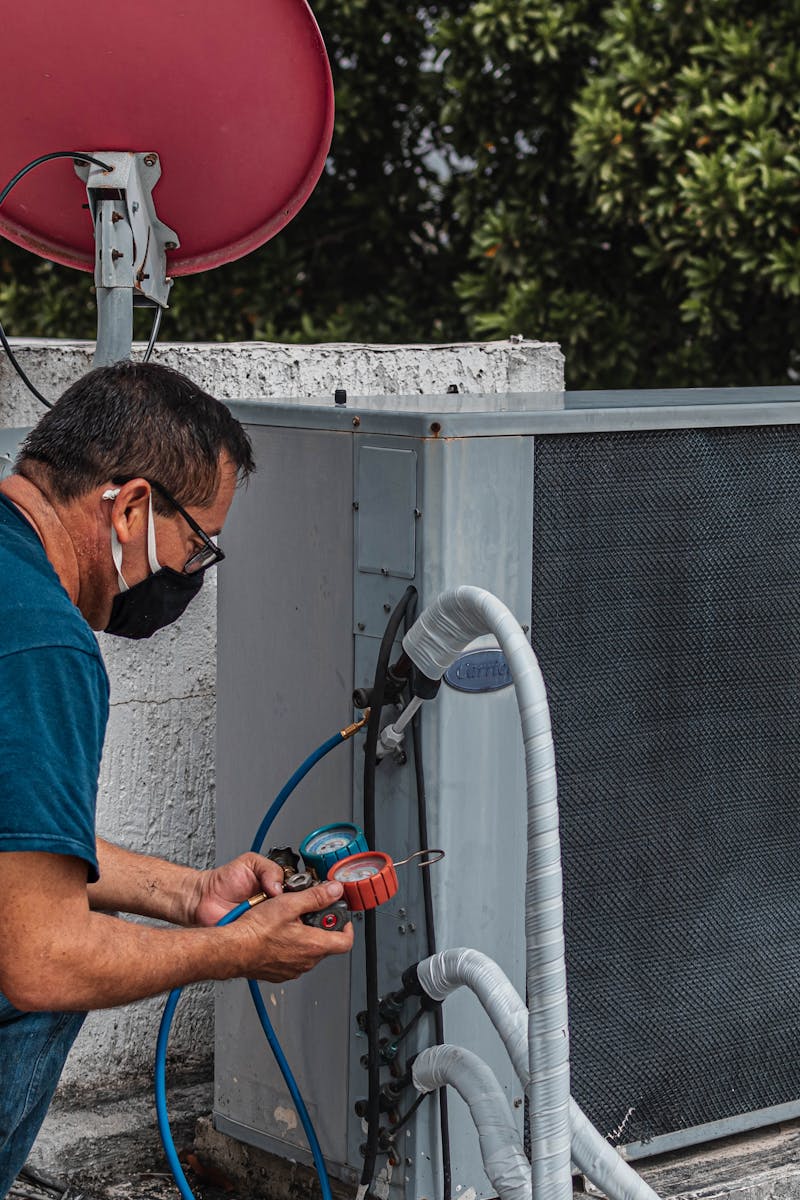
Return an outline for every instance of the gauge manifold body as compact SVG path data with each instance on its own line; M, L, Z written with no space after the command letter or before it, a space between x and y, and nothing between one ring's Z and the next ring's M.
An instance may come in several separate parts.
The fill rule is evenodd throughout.
M329 869L328 878L342 884L346 901L351 911L365 911L375 908L389 900L398 892L398 881L393 861L387 854L377 851L366 851L343 859Z

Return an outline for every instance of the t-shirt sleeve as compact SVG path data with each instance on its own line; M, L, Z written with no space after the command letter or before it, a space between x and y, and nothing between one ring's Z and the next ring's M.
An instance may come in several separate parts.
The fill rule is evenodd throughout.
M76 648L42 647L0 656L0 851L42 851L79 857L87 861L89 882L98 879L95 837L95 813L98 777L108 713L108 681L100 658Z

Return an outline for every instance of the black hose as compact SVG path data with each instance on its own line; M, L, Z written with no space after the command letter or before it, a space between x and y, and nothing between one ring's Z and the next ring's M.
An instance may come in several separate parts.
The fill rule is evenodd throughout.
M415 1100L405 1114L401 1117L393 1127L392 1132L389 1137L389 1142L394 1143L399 1132L411 1118L430 1093L421 1093Z
M384 1049L384 1059L386 1056L386 1050L391 1049L393 1057L396 1054L397 1048L400 1044L413 1030L419 1022L422 1017L429 1009L423 1006L421 1006L405 1026L403 1026L399 1033L392 1037L388 1047Z
M14 354L1 323L0 324L0 341L12 366L22 380L25 385L38 400L50 410L53 406L52 402L46 399L43 394L39 391L29 378Z
M379 998L376 917L375 910L365 912L365 951L368 1081L367 1131L364 1162L361 1178L361 1186L369 1190L373 1181L378 1150L380 1115L380 1069L379 1046L380 1020L378 1013Z
M364 1162L360 1185L368 1190L372 1184L379 1145L380 1107L380 1050L379 1043L380 1027L376 912L372 910L364 913L368 1079L367 1133ZM409 586L391 613L381 641L376 667L371 699L371 710L366 732L363 788L364 804L364 832L368 847L375 850L376 821L375 816L375 777L381 716L392 649L409 605L416 596L416 588Z
M105 171L113 171L113 166L85 153L77 151L54 151L40 156L32 160L19 170L0 192L0 204L2 204L10 192L20 181L29 172L45 162L63 158L71 158L76 162L88 162L100 167Z
M11 191L22 178L36 167L48 161L65 158L71 158L77 162L88 162L100 167L106 171L112 171L113 167L90 155L73 151L56 151L38 157L21 168L15 175L0 191L0 206ZM53 405L38 389L32 382L14 354L2 324L0 321L0 341L12 366L28 389L43 404L50 410ZM159 331L163 310L158 305L148 344L142 362L149 362Z
M69 158L79 162L83 161L90 162L106 170L112 170L110 166L89 155L73 151L56 151L38 157L27 164L17 172L14 176L0 191L0 206L4 202L8 195L20 180L33 169L45 162L56 159ZM48 408L54 407L34 385L18 361L10 345L3 327L0 322L0 341L14 369L28 388L37 399Z
M428 848L427 802L423 767L420 711L412 719L411 725L418 809L419 844L422 849ZM443 1192L444 1200L450 1200L452 1183L449 1131L449 1117L447 1088L439 1088L439 1102ZM427 951L429 957L436 953L435 920L429 870L422 870L423 897L425 916ZM444 1028L442 1006L438 1005L433 1009L436 1045L444 1045Z
M155 314L148 343L142 360L143 364L149 362L158 337L163 314L163 308L158 304Z

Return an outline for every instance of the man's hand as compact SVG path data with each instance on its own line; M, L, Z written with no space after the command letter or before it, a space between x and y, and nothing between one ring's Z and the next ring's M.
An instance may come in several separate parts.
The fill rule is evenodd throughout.
M292 894L286 893L260 903L225 929L225 933L238 938L242 956L238 973L246 977L276 983L286 981L312 969L325 956L349 952L353 943L353 926L349 923L342 932L325 931L305 924L301 919L302 915L325 907L342 897L343 891L341 884L329 882Z
M188 925L213 926L235 906L255 895L262 892L271 897L280 896L283 889L283 870L269 858L251 852L242 855L221 867L198 872L188 906Z

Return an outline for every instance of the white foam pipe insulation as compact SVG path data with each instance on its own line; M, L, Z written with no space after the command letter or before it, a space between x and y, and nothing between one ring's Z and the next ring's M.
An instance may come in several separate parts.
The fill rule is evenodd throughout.
M502 602L486 590L471 585L444 592L422 612L403 640L403 648L422 675L437 681L468 644L482 634L493 634L501 647L513 678L522 726L527 786L527 864L525 914L530 1078L525 1092L530 1109L532 1195L550 1200L572 1200L571 1165L569 1049L566 978L564 951L562 879L554 753L548 703L539 664L517 619Z
M478 950L452 947L417 963L416 973L420 985L427 995L437 1001L442 1001L461 986L469 987L480 1001L504 1043L520 1081L526 1088L529 1078L528 1037L528 1010L506 975L494 961ZM574 1163L610 1200L659 1200L657 1195L592 1125L575 1101L570 1097L571 1156Z
M531 1170L507 1099L490 1067L473 1052L457 1046L441 1045L425 1049L413 1060L411 1072L414 1086L420 1092L430 1092L446 1085L454 1087L468 1106L478 1133L485 1171L500 1200L531 1200Z

